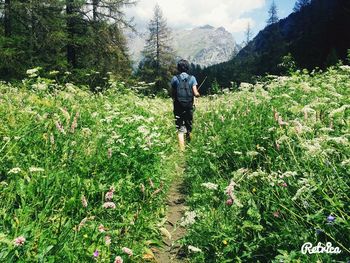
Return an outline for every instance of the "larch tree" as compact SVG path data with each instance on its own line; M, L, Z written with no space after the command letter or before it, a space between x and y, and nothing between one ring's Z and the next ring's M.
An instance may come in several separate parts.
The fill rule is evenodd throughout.
M171 40L171 32L167 25L166 19L164 17L159 5L155 5L153 18L150 21L148 26L149 34L143 52L143 59L140 63L139 68L139 75L142 80L149 82L155 82L153 93L158 93L167 88L172 74L174 70L175 60L174 52L170 44Z

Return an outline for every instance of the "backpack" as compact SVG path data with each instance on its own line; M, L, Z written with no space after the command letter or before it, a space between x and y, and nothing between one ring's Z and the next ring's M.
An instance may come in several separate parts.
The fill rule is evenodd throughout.
M175 97L178 102L185 108L192 108L193 102L194 100L194 96L192 87L190 87L189 83L191 78L191 74L186 77L188 78L182 79L179 74L177 77L179 83L176 88L176 92Z

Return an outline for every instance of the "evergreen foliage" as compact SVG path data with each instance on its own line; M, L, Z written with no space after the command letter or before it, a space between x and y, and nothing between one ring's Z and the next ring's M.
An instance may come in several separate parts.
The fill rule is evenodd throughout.
M143 51L143 59L140 63L138 72L138 76L144 81L154 83L154 87L151 93L159 93L168 88L170 79L175 70L175 55L170 43L171 40L170 35L170 29L168 28L166 20L163 16L161 8L157 4L154 9L154 17L150 20L148 28L149 30L149 35L146 41L146 44Z
M32 0L28 1L12 0L1 0L0 5L0 78L7 80L22 78L28 68L41 67L46 71L57 70L61 72L69 71L82 74L75 74L75 78L84 77L86 73L93 70L105 73L109 71L118 75L131 71L125 40L122 32L123 28L131 26L129 21L124 17L123 8L134 4L133 0L120 0L112 1L92 0L88 1L72 0Z

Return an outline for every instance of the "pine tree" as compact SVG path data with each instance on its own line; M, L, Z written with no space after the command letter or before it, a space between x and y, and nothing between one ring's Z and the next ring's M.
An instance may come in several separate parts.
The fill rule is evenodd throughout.
M268 12L269 16L268 21L267 19L267 24L270 25L275 23L278 22L279 18L278 17L278 13L277 15L278 10L274 0L273 1Z
M297 0L293 9L294 12L298 12L299 11L303 8L311 3L311 0Z
M251 28L250 23L248 23L247 26L245 34L246 38L245 45L249 45L248 44L250 41L252 37L252 33L253 35Z
M172 48L170 45L170 31L167 25L166 20L163 16L162 12L158 4L154 9L154 14L152 19L150 20L148 28L149 30L149 36L146 42L143 52L142 51L144 58L141 62L139 68L139 75L144 81L151 82L155 82L155 88L154 93L159 93L163 89L168 88L168 85L174 65L174 53Z

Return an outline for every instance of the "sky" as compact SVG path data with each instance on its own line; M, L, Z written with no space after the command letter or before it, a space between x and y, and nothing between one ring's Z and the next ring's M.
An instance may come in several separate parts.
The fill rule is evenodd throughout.
M126 14L128 18L134 17L134 22L139 30L146 30L149 21L153 15L154 6L158 3L161 9L169 27L176 29L191 29L199 26L210 25L216 27L223 27L228 31L232 33L237 43L241 43L244 39L248 22L251 26L252 32L254 36L265 27L268 14L268 10L271 4L272 0L182 0L138 0L136 5L126 9ZM275 0L278 10L278 14L279 18L287 17L292 11L296 0Z

